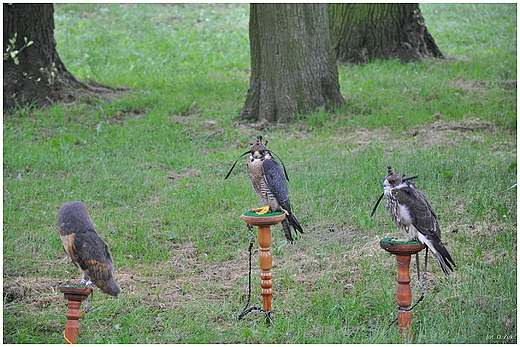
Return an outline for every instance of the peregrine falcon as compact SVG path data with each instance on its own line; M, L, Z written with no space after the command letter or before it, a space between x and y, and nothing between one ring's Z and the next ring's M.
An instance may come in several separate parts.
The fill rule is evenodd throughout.
M115 281L112 274L114 266L108 247L96 232L85 206L82 202L72 201L63 205L60 210L58 216L58 221L60 237L65 251L69 256L74 264L83 272L83 278L81 284L89 286L93 283L104 293L114 296L120 296L120 289L118 285Z
M296 232L303 233L303 229L291 209L286 181L287 177L286 173L274 158L266 147L267 141L262 145L262 136L257 136L256 143L251 145L250 150L241 156L249 154L247 166L248 170L248 174L254 189L261 203L264 207L257 209L253 209L259 214L264 214L268 212L284 212L287 218L281 222L287 240L292 243L294 240L291 231L291 225ZM226 177L227 178L233 169L234 165Z
M411 183L409 182L412 178L404 179L400 173L393 173L392 168L388 166L388 174L383 182L384 194L386 201L386 209L394 222L406 235L406 241L416 240L426 245L433 253L445 274L448 275L455 265L454 261L441 241L441 231L434 212L425 195Z

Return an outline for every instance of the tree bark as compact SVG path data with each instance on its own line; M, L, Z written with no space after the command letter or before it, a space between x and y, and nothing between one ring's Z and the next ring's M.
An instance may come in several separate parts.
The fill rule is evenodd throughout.
M392 58L396 58L406 62L421 60L427 57L444 58L426 27L419 8L419 4L390 3L386 4L377 3L367 4L336 3L329 5L329 12L331 36L337 60L343 63L365 63L379 59L385 60Z
M44 106L57 101L74 99L74 89L87 88L85 84L77 80L65 67L58 54L54 37L54 9L52 4L11 4L3 3L4 44L3 79L4 94L3 94L4 110L9 110L17 105L22 106L29 104L35 104L39 106ZM16 54L17 60L5 55L9 46L11 51L18 50L24 46L24 38L34 43ZM9 40L16 36L16 40L13 45Z
M312 112L322 107L329 108L345 103L339 89L338 72L330 39L327 4L251 4L249 29L251 57L251 71L250 86L241 116L249 120L258 121L264 119L270 122L290 120L294 114Z

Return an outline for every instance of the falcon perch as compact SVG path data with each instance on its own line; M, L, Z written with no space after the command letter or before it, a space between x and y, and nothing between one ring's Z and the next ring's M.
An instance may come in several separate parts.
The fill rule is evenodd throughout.
M114 264L109 251L108 247L96 232L85 206L82 202L73 201L65 204L61 207L58 216L58 221L60 237L65 251L69 256L74 264L82 271L83 277L81 284L89 286L93 283L104 293L114 296L120 296L120 289L113 277Z
M393 173L392 168L388 166L388 174L383 182L384 194L386 201L386 209L394 222L406 235L406 241L416 240L426 245L433 253L445 274L449 275L455 265L454 261L441 241L441 231L434 212L425 195L399 173Z

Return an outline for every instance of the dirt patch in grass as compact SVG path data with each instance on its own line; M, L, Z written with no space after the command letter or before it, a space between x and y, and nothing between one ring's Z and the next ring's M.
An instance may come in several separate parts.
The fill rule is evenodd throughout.
M479 131L491 133L498 131L499 127L493 123L488 121L484 121L477 118L471 118L458 121L445 121L441 119L445 117L441 114L435 114L431 116L437 119L433 124L425 124L416 126L412 130L404 133L413 136L420 134L435 133L446 133L451 134L454 132L464 133L466 132Z
M459 88L466 93L485 93L496 84L501 88L510 90L517 89L517 80L501 80L490 82L485 82L470 81L458 80L454 82L454 87Z
M245 247L234 259L217 263L208 263L200 253L194 242L173 245L176 251L165 263L143 266L139 264L131 267L117 267L114 275L121 288L123 297L130 297L161 308L170 307L180 305L188 301L200 301L219 302L228 291L242 283L245 287L248 268L247 264L249 255ZM47 307L53 303L60 304L64 303L63 294L58 290L61 285L79 285L81 275L78 270L76 278L68 280L45 277L4 277L4 308L21 304L30 304L40 308ZM94 288L95 294L105 297L98 289Z
M66 280L58 280L54 278L44 277L4 277L3 290L4 304L4 308L8 307L12 304L17 304L22 303L42 308L50 306L53 303L57 303L63 300L62 294L60 293L58 288L63 285L73 284Z
M145 302L162 308L178 306L190 301L198 301L217 302L221 300L224 295L241 283L245 285L244 281L239 280L247 278L247 264L248 254L247 249L240 250L238 255L232 260L223 261L218 263L210 263L204 259L193 242L187 242L182 244L177 244L173 246L176 250L170 258L163 263L145 267L122 267L116 270L116 279L122 290L122 295L141 298Z
M460 121L445 121L441 119L445 116L438 114L431 115L438 120L431 124L424 124L413 127L411 130L403 131L401 136L394 134L390 128L382 128L371 130L363 128L349 127L340 127L334 132L338 135L331 137L331 140L336 143L345 143L349 144L349 151L355 151L366 147L373 143L384 143L386 150L390 151L408 141L411 141L413 145L419 144L423 147L431 147L439 145L456 145L463 140L468 140L471 142L482 142L486 139L479 133L493 133L501 130L500 128L491 122L473 118Z
M482 121L478 119L468 119L461 121L447 121L439 120L431 124L426 124L414 127L412 130L404 132L405 137L413 137L413 142L426 147L430 147L442 144L445 145L455 146L462 140L467 140L473 143L481 143L485 141L485 138L478 133L485 132L489 133L498 131L498 127L492 123L487 121Z

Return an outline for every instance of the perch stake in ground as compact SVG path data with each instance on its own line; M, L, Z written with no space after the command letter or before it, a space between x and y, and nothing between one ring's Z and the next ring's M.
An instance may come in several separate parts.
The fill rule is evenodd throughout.
M261 276L261 293L263 297L263 309L267 312L272 311L272 297L273 293L272 286L273 286L271 269L272 267L272 256L270 248L271 242L271 231L270 226L274 225L284 220L286 216L284 212L266 213L268 214L259 215L254 212L249 212L242 215L241 218L248 224L258 227L258 240L260 249L259 260L262 271Z
M83 313L79 310L82 303L89 296L93 289L90 288L74 286L63 286L59 288L60 292L64 293L64 297L68 302L68 311L66 315L68 320L65 326L64 337L67 344L75 344L78 334L80 325L78 321Z
M410 342L412 338L412 312L409 308L412 303L412 294L410 286L410 281L409 268L411 256L418 253L427 246L417 241L404 242L400 241L392 241L392 238L385 238L380 241L380 245L382 248L390 253L395 254L398 266L398 273L397 280L398 284L396 296L399 310L398 313L398 321L399 331L401 338L404 342Z

